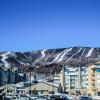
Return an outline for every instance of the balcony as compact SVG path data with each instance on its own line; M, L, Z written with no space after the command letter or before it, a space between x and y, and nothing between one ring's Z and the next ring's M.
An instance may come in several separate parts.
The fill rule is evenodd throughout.
M96 87L94 86L90 88L93 90L91 91L96 91Z
M95 81L91 81L91 85L92 83L95 84Z
M91 77L91 80L94 81L95 81L95 77Z
M95 72L91 72L91 75L94 76L95 76Z
M93 87L94 85L95 87L95 83L91 83Z
M90 69L92 69L93 70L94 72L96 68L94 67Z

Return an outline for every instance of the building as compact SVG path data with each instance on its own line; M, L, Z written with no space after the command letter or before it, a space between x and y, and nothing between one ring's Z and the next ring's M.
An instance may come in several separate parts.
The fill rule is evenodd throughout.
M54 83L59 84L61 83L62 87L64 88L66 92L69 92L69 94L75 94L79 92L84 95L88 94L87 93L88 81L88 69L85 67L76 67L78 68L74 67L76 68L70 67L65 67L65 69L62 69L61 73L60 73L54 77Z
M22 82L16 84L12 84L6 85L6 94L12 93L10 94L24 95L25 96L26 95L33 94L31 95L36 94L48 95L50 93L58 92L59 85L57 84L56 84L49 82L42 81L35 83L31 83L31 86L30 83Z
M0 86L8 84L13 84L17 83L21 81L26 81L26 77L25 73L19 73L17 69L18 68L12 67L7 68L2 65L1 67L0 65Z
M54 77L54 83L59 84L63 85L61 86L64 87L67 92L69 92L69 94L73 94L73 93L75 94L80 92L83 95L89 95L96 96L100 96L100 61L97 62L93 64L90 64L86 67L74 67L76 68L70 67L66 67L65 65L65 69L63 72L63 68L61 72Z
M31 85L31 93L35 94L34 93L35 89L36 90L38 94L48 95L49 93L58 92L59 85L57 84L56 84L49 82L41 81L37 83ZM28 93L30 92L30 85L26 86L23 88L27 91L25 92Z
M89 70L88 77L88 84L89 82L88 87L88 94L93 95L100 96L100 61L99 61L94 64L89 65L88 70Z
M16 68L12 67L14 68L11 67L7 68L2 65L1 67L0 65L0 84L1 86L9 83L13 83L11 84L15 83L16 79L17 81L16 77L18 76L16 70Z
M75 94L79 92L80 93L84 95L86 95L86 93L88 85L88 73L86 72L88 72L86 68L87 67L78 67L76 68L67 68L65 74L65 83L66 91L69 91L70 94Z
M3 98L5 95L5 90L4 92L5 88L3 85L1 88L0 86L0 100L3 100Z

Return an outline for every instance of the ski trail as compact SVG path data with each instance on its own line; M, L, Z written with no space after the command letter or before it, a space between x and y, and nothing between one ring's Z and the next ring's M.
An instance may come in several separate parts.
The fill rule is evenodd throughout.
M84 54L86 50L86 49L85 47L80 57L82 57Z
M42 50L44 51L41 51L42 56L41 59L45 57L45 51L47 50Z
M72 50L72 48L68 49L66 49L66 50L62 55L57 62L58 62L62 61L64 57L68 52Z
M86 56L84 57L88 57L91 56L92 53L94 49L95 48L91 48L88 52Z
M2 56L1 62L2 61L3 62L5 67L9 67L10 66L8 62L5 60L9 57L6 56L11 53L9 52L6 53L0 56Z
M68 60L70 60L82 50L82 48L80 48L76 53L71 56Z
M42 52L41 50L41 54L42 56L34 62L34 64L38 62L45 57L45 51L47 50L43 50Z
M62 53L66 51L66 48L65 50L58 54L54 60L53 59L52 63L58 60L62 54Z

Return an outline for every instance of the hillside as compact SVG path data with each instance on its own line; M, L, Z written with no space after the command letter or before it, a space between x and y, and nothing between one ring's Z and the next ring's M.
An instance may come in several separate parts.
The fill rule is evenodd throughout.
M65 65L77 67L82 66L86 66L86 65L96 61L100 59L100 48L83 47L72 47L70 48L64 48L54 49L40 50L29 52L0 52L0 65L4 65L4 68L8 68L12 66L15 67L17 67L21 69L28 67L32 65L33 66L37 65L45 67L48 66L50 67L52 65L62 65L66 64Z

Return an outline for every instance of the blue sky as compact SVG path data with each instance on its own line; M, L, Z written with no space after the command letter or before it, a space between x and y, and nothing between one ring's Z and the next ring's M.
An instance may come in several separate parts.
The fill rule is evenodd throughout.
M30 51L39 49L56 48L60 48L76 46L84 46L99 47L100 45L100 0L0 0L0 51Z

